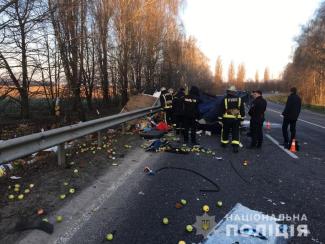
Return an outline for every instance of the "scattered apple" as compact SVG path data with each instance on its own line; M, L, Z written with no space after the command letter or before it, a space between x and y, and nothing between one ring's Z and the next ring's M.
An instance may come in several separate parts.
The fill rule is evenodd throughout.
M182 240L177 243L179 244L186 244L186 242Z
M39 215L39 216L44 214L45 213L44 209L40 208L38 209L37 210L37 215Z
M34 186L34 184L30 184L29 187L29 188L33 188Z
M209 206L208 205L204 205L202 208L204 212L209 212Z
M106 235L106 239L109 241L113 240L113 235L114 234L110 233Z
M164 222L162 223L166 225L169 224L169 221L167 217L164 217L162 222Z
M187 225L186 228L187 232L192 232L193 230L193 229L192 225Z
M70 184L68 182L64 182L63 184L64 186L68 186Z
M181 203L182 205L186 205L187 203L188 202L184 199L181 199Z
M217 207L222 207L223 204L222 201L218 201L217 203Z
M25 193L27 194L30 193L30 189L25 189L24 192Z
M182 208L184 206L180 203L178 201L175 205L175 208L178 209Z
M12 194L10 194L8 197L9 200L12 200L16 197Z
M19 196L18 194L18 199L21 200L25 197L23 196L25 195L21 194Z
M63 217L59 215L60 216L56 216L56 222L60 223L61 222L63 221Z
M62 200L64 200L66 196L65 194L61 194L59 198Z
M75 189L74 188L70 188L69 191L70 194L74 194L75 193Z
M73 173L74 172L76 174L79 172L78 169L74 169Z
M43 218L42 221L46 222L50 222L49 221L47 218Z
M15 193L16 192L19 192L20 190L20 188L14 188Z
M15 184L15 188L20 188L20 184Z

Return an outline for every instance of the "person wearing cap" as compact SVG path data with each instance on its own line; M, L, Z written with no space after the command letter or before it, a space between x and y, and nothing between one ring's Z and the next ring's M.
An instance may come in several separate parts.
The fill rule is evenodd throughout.
M181 87L173 98L172 104L173 110L173 120L175 124L176 129L176 133L178 136L183 129L184 115L184 105L185 89Z
M165 114L165 122L170 125L172 124L172 102L173 98L172 94L169 93L165 87L163 87L160 89L161 93L160 98L161 108L164 110Z
M297 91L296 87L292 87L290 90L291 94L288 97L283 113L282 112L283 118L282 130L284 141L283 146L288 149L289 149L293 139L296 139L296 123L298 119L301 109L301 98L297 95ZM290 131L291 133L290 140L289 142L288 127L290 124Z
M248 113L251 117L250 122L251 141L250 149L257 148L261 148L263 140L263 124L265 119L264 114L266 110L267 104L266 100L264 99L262 95L262 91L258 90L256 90L252 92L254 99Z
M240 123L244 118L245 114L245 110L244 105L241 98L237 96L237 92L235 86L231 86L227 91L226 95L223 100L220 106L221 106L220 110L222 115L221 119L223 124L221 136L221 146L226 147L229 143L229 135L231 131L232 137L231 143L234 151L237 154L240 143L240 137L239 139L240 130L239 132Z
M184 103L183 107L184 111L183 123L184 131L183 129L184 143L188 144L189 140L189 131L191 131L191 142L194 146L198 144L196 138L196 121L199 117L199 110L198 106L200 102L199 94L199 90L196 86L192 86L189 92L189 94L184 96Z

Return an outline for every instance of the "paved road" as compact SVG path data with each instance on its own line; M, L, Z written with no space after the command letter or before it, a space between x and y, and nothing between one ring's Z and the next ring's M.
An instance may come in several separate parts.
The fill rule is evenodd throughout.
M104 243L105 234L116 230L113 243L139 243L143 244L176 243L180 240L184 240L188 243L197 243L202 241L202 236L187 233L184 229L187 224L193 224L197 216L202 215L201 207L207 203L211 208L209 214L215 216L216 222L220 221L236 204L240 203L249 208L268 214L306 215L308 227L311 233L307 238L292 238L288 243L325 243L325 158L323 137L325 139L325 116L303 111L297 126L298 132L297 136L301 146L301 151L296 154L297 159L293 158L275 144L274 140L282 142L281 129L276 127L266 131L273 139L266 138L262 150L249 150L244 147L249 144L249 138L243 136L242 141L244 145L239 154L233 154L230 148L222 149L219 145L219 139L215 136L200 136L201 145L216 152L216 156L224 157L219 161L203 154L197 155L193 154L183 155L168 153L144 153L141 149L137 149L117 171L120 176L115 187L101 186L97 181L97 191L93 197L93 202L97 202L98 206L91 206L95 209L85 217L84 213L77 212L64 227L59 228L51 238L46 240L50 243ZM220 188L219 192L202 193L201 189L215 189L209 182L195 174L178 170L165 170L154 176L149 176L143 173L143 169L147 164L150 168L157 169L168 166L189 168L196 171L217 183ZM273 123L281 123L282 119L279 114L282 110L282 105L270 104L266 119ZM189 203L183 209L176 209L174 204L182 198L186 199ZM162 217L169 217L170 225L161 225ZM215 207L218 200L223 202L223 208ZM249 160L249 166L243 166L242 160ZM300 224L299 221L289 221L288 224ZM126 172L131 167L132 171Z

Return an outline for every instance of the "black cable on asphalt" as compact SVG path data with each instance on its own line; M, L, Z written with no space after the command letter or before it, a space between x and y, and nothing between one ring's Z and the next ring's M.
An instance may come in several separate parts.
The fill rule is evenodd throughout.
M234 166L231 160L229 160L230 162L230 164L232 168L235 172L246 184L250 184L250 182L245 179L238 171Z
M209 182L216 187L216 190L210 189L200 189L200 192L219 192L220 190L220 188L217 183L216 183L210 179L196 171L191 169L179 167L166 166L168 167L163 167L155 171L153 171L157 174L162 171L165 170L180 170L189 172L199 176Z

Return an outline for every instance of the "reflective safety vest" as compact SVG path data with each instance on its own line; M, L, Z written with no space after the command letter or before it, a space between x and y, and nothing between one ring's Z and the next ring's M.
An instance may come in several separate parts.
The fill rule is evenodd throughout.
M167 109L171 109L172 107L172 102L173 98L172 94L168 93L163 95L164 103L164 107L162 108Z
M233 97L235 98L226 98L224 99L225 113L223 114L223 118L239 119L243 118L242 117L240 113L241 101L242 103L241 98L239 98Z

